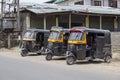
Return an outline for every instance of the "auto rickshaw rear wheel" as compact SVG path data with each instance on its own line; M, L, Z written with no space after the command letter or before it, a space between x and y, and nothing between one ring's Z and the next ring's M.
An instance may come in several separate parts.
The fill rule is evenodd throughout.
M68 58L67 56L66 62L69 66L70 65L74 64L76 60L73 56L69 56Z
M21 56L23 57L27 56L27 53L29 52L25 51L21 51Z
M104 61L107 63L111 63L112 58L111 57L110 55L109 55L105 57Z
M50 54L46 54L46 60L48 61L52 60L52 54L48 53Z

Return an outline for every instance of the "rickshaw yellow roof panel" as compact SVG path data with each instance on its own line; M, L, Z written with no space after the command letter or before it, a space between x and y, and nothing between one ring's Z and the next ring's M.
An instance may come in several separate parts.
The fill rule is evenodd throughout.
M23 41L37 41L33 38L23 38Z
M61 43L64 41L60 40L50 39L48 39L48 42L54 42L52 43L56 42Z
M75 41L69 40L68 39L68 44L86 44L86 41L81 41L73 40Z

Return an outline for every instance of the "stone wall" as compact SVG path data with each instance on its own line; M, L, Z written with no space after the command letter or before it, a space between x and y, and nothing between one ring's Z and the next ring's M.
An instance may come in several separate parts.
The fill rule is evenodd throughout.
M113 51L120 50L120 32L111 32L111 37L112 49Z

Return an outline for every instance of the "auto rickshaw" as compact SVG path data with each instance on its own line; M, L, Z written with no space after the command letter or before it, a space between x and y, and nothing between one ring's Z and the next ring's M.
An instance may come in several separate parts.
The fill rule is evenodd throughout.
M27 56L28 52L36 52L39 56L40 54L45 52L45 49L47 45L47 40L49 36L50 33L49 30L35 29L30 29L28 30L27 30L23 36L23 37L22 41L23 39L22 43L21 56L24 56L22 57Z
M69 66L70 65L74 64L76 60L83 60L88 59L86 60L91 61L96 58L103 59L104 59L104 61L109 63L110 62L111 62L112 55L111 50L111 35L109 30L94 29L90 29L85 27L75 27L70 30L70 35L68 41L68 48L66 52L66 57L67 55L66 62Z
M67 41L68 42L69 33L69 29L64 29L61 27L52 27L50 31L50 35L48 39L48 45L46 51L46 60L52 60L52 57L55 56L65 56L67 48L67 43L68 45Z

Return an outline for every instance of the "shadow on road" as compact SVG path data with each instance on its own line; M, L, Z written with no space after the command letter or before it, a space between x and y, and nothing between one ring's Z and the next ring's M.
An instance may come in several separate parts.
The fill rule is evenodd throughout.
M46 54L28 54L28 56L44 56Z
M81 61L74 63L78 65L84 64L82 65L87 64L100 64L105 62L102 61Z
M59 61L65 60L67 59L63 57L59 57L61 58L54 58L52 59L57 61L58 59L58 61L61 60Z
M40 56L37 54L30 54L27 56Z

